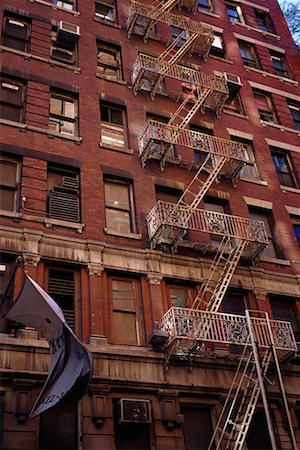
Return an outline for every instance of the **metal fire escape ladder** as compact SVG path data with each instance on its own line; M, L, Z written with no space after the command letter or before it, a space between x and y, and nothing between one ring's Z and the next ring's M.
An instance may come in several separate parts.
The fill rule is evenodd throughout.
M145 29L144 40L144 42L147 42L151 30L159 20L160 14L162 12L169 11L175 7L180 1L181 0L169 0L165 2L160 0L155 0L151 5L157 12L158 16L157 20L150 19Z

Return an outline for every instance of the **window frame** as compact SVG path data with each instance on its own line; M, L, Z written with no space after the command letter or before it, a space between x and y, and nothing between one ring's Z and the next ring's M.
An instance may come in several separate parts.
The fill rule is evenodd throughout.
M76 11L77 3L77 1L75 0L52 0L52 4L53 4L60 8L70 11ZM71 8L65 7L64 8L64 4L73 6ZM61 5L59 4L60 2L61 4Z
M226 2L225 5L226 7L229 20L233 23L237 23L246 24L246 23L241 6L238 3L237 5L232 3ZM228 10L234 11L237 13L235 14L230 14L230 11Z
M166 287L167 295L168 307L191 307L196 296L196 292L195 287L188 284L172 281L166 281ZM173 297L172 296L171 290L176 291L181 291L185 293L185 298L183 303L179 304L178 305L176 301L172 301L172 298L173 298L179 299L173 295Z
M2 109L1 104L6 104L18 111L19 111L19 120L14 120L0 115L1 119L10 120L14 122L23 123L25 122L25 116L26 112L25 108L26 104L26 86L25 82L20 81L4 76L1 80L1 84L0 86L2 90L4 84L17 87L17 90L21 89L21 92L19 104L18 104L17 100L13 101L3 100L0 102L0 112ZM16 89L12 87L11 91L16 91ZM4 87L8 89L7 85Z
M198 0L197 9L198 12L208 12L212 13L214 10L214 8L211 0Z
M50 59L70 66L75 66L78 62L78 52L77 43L69 44L65 42L60 42L57 38L57 26L52 26L51 35ZM69 55L71 58L64 58L63 55ZM59 56L59 53L62 55L62 57ZM55 53L56 52L58 53L56 56Z
M293 214L290 215L290 216L292 223L292 225L294 233L295 240L299 248L300 248L300 216L297 216Z
M289 187L298 189L300 187L299 186L290 156L287 152L275 148L271 148L271 154L277 175L279 181L281 186ZM285 166L287 170L288 171L280 170L280 164L278 164L275 158L276 157L281 157L283 160L283 164L281 164L281 166ZM285 177L289 177L290 179L290 183L288 184L284 182L283 182Z
M123 80L122 62L121 53L121 47L101 41L97 40L96 44L97 48L97 74L101 76L110 80ZM116 62L115 64L103 61L100 60L99 53L102 52L108 54L114 54ZM105 69L108 69L115 72L115 76L105 74ZM105 68L103 73L100 68Z
M274 72L277 76L279 76L283 78L287 78L291 79L291 75L289 67L284 55L281 54L270 49L270 57L272 64ZM279 61L281 68L275 66L276 61Z
M128 277L117 274L108 274L108 292L109 314L110 318L109 323L109 337L112 344L134 346L143 346L145 342L144 321L142 306L142 293L139 279L132 277ZM119 339L120 337L120 330L116 330L114 326L114 313L121 313L134 316L135 332L135 337L134 342L125 342ZM132 289L132 301L133 299L132 309L118 308L114 305L114 298L113 281L131 283Z
M107 23L116 23L117 21L117 4L116 0L95 0L95 17ZM109 14L106 14L106 17L105 15L98 12L97 13L97 9L96 4L104 6L108 8L108 10L111 9L112 13L111 19L109 18Z
M291 117L291 118L294 124L295 130L300 131L300 103L294 102L291 100L287 99L288 107L290 111ZM296 115L294 117L293 112L294 111L296 111Z
M244 115L244 110L241 98L240 93L237 93L233 98L233 99L228 98L228 100L225 101L224 108L225 112L230 113L228 114ZM230 99L230 103L227 104L227 101L229 101ZM234 107L230 106L233 105Z
M214 40L212 44L209 52L209 56L212 56L223 59L227 59L226 48L226 47L224 39L223 34L221 33L214 32ZM220 45L218 45L214 46L215 39L220 41Z
M100 138L100 145L106 148L110 148L116 150L123 151L127 149L129 145L128 138L127 116L125 107L121 105L116 104L109 102L100 100L100 119L101 123ZM114 123L112 113L114 110L120 113L122 124ZM106 108L109 120L108 121L103 118L104 108ZM113 133L116 133L117 138L113 136ZM112 141L116 140L115 143Z
M27 52L30 50L30 45L31 25L31 21L28 19L24 17L12 14L5 12L4 15L2 37L2 45L15 49L20 51ZM10 36L7 32L6 28L9 21L18 22L24 26L26 31L26 38L21 38L19 37L14 33ZM18 48L18 46L9 45L5 44L5 40L7 36L18 42L24 43L24 48Z
M20 187L21 187L21 162L20 160L9 157L8 156L0 155L0 162L4 161L16 165L15 187L3 183L3 179L4 178L0 177L0 192L4 190L8 191L12 191L14 192L13 197L13 208L6 211L10 211L17 212L19 211Z
M269 210L257 207L249 207L249 214L251 220L259 220L263 222L265 226L265 229L269 243L269 245L264 249L260 255L260 259L261 258L282 259L281 251L277 242L274 227L275 223L273 215L272 210Z
M255 90L253 90L253 93L255 102L260 118L261 121L266 122L277 124L279 124L274 103L273 102L272 97L271 95L261 91ZM259 109L258 105L257 96L263 96L265 99L265 104L267 105L268 109Z
M257 181L261 180L260 174L258 168L256 161L254 149L253 144L253 142L245 139L239 138L236 136L231 136L231 140L238 143L242 144L244 148L245 154L244 154L246 162L246 163L243 167L240 172L240 178L246 180ZM244 175L243 176L243 171L247 171L247 166L250 172L250 176ZM252 173L253 171L253 175L251 175L251 171Z
M49 123L48 127L50 131L52 131L61 135L73 136L75 137L79 135L79 112L78 97L69 93L59 91L55 90L51 90L50 94L49 111ZM51 103L52 99L60 100L61 104L61 113L59 114L51 111ZM63 111L66 107L65 103L70 103L74 105L74 116L73 118L66 115ZM72 124L73 128L73 132L63 131L62 128L65 122L67 124ZM52 126L55 128L56 123L58 127L58 131L55 129L53 131ZM50 124L52 119L52 125Z
M258 9L255 9L255 18L259 29L263 32L274 34L277 34L271 17L269 13L265 11L262 11Z
M240 53L244 66L247 67L255 68L261 70L261 66L259 60L256 50L255 46L253 44L240 40L238 42Z
M132 180L126 180L115 177L109 176L104 176L104 203L105 215L104 213L105 221L105 230L109 233L127 235L137 232L136 225L135 214L134 195L133 188L133 184ZM122 186L126 187L127 193L128 204L128 208L117 207L113 207L107 204L107 196L105 192L107 184ZM115 211L124 212L128 213L128 221L129 229L125 231L121 231L108 226L109 220L108 221L107 210ZM113 203L117 205L116 201Z

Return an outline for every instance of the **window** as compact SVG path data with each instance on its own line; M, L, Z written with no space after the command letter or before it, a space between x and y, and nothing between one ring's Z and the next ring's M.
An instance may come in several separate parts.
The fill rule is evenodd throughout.
M272 20L268 12L266 12L255 10L255 14L257 23L260 30L266 32L272 33L276 33Z
M146 115L147 120L151 120L157 122L157 125L153 123L152 130L152 134L154 130L157 132L157 136L161 139L153 139L151 147L153 151L151 155L154 157L156 156L159 157L164 154L166 147L166 140L164 140L164 134L163 130L167 130L166 129L163 124L167 124L169 120L167 117L156 114L148 113ZM168 146L168 149L166 155L169 157L175 156L175 148L172 144ZM167 131L165 134L167 135L166 139L170 139L170 135ZM159 126L161 122L162 126Z
M169 304L170 307L174 306L177 307L186 307L191 306L193 302L195 297L195 293L193 288L189 286L177 284L171 284L167 283L167 289Z
M25 98L25 86L23 83L10 79L3 77L1 81L0 106L0 118L6 119L18 122L25 122L25 110L24 106Z
M4 18L3 41L3 45L12 48L25 52L29 51L30 26L30 21L21 17L12 15L6 15Z
M249 141L239 138L235 136L232 136L231 139L236 142L243 144L244 150L244 155L243 155L246 162L246 163L243 167L240 172L240 177L243 178L251 180L259 180L260 178L258 170L256 165L254 153L252 143Z
M133 191L131 182L111 178L107 178L104 185L105 193L105 207L106 227L109 232L114 232L126 234L135 232L135 225L133 215Z
M50 218L74 222L80 222L80 200L79 179L79 175L73 170L62 167L54 166L48 166L47 181L47 212Z
M171 26L172 38L173 44L176 40L176 46L179 47L183 46L187 40L189 32L185 30L174 26Z
M206 196L204 202L204 208L205 210L219 213L224 214L229 214L229 203L220 199L212 197ZM222 219L215 219L217 220L211 219L210 224L212 231L219 231L221 234L210 234L211 242L211 246L215 248L219 246L223 238L223 231L222 233L223 226Z
M228 16L229 16L229 20L232 22L241 23L245 23L245 22L240 5L236 6L232 4L226 4Z
M77 402L73 400L66 400L64 399L57 404L41 414L39 417L40 430L39 435L39 449L50 449L54 450L65 449L69 449L69 450L78 448L79 443L78 440L78 411Z
M2 251L1 258L0 283L0 298L1 310L0 325L1 333L8 333L12 325L6 317L6 315L13 305L14 282L11 284L4 300L4 294L11 278L15 265L15 256L5 255ZM0 180L2 180L2 174L1 172ZM2 193L0 193L0 201L1 197ZM16 280L18 278L18 274L15 279ZM1 418L0 420L0 426L1 424Z
M243 62L244 65L248 67L253 67L259 69L260 67L257 56L256 51L254 46L250 44L243 41L239 41L240 54L242 58Z
M47 293L55 300L62 310L66 320L71 329L78 332L79 328L76 312L78 311L79 293L79 272L72 270L68 270L61 267L49 267L46 273Z
M279 181L282 186L286 186L290 187L297 188L298 186L297 182L290 159L288 154L282 151L276 150L272 150L271 152L273 160Z
M264 224L269 243L267 247L263 251L260 256L272 258L281 258L281 253L278 247L277 243L275 239L274 228L274 220L271 212L257 208L249 208L250 217L252 221L262 221Z
M192 136L193 141L194 153L194 158L196 163L200 165L203 164L208 154L208 152L204 150L209 146L208 143L210 141L204 141L201 137L196 134ZM190 130L195 132L200 133L211 136L213 135L213 129L194 124L190 124L189 128Z
M140 89L148 92L152 91L153 87L154 87L158 77L157 73L149 70L144 70L142 76L140 87ZM165 95L163 94L167 94L165 87L165 82L163 78L158 84L155 90L155 93Z
M59 133L67 135L78 136L78 105L77 98L57 92L51 92L50 102L49 125L49 130Z
M112 22L116 22L116 0L105 0L103 1L95 1L95 16L105 21Z
M138 34L136 35L144 36L146 32L148 26L150 22L150 19L147 18L142 16L138 16L136 19L133 30L133 33ZM152 38L155 36L156 32L156 25L154 24L150 29L148 37Z
M300 217L298 216L291 216L292 223L294 231L295 237L297 243L299 248L300 248Z
M295 129L300 131L300 103L293 102L289 100L288 99L288 104L290 111L292 119L293 120Z
M262 92L258 91L254 91L254 96L256 104L259 114L261 120L267 122L274 123L278 123L277 116L276 118L275 110L271 96Z
M287 297L283 296L279 296L270 294L269 297L272 312L274 320L281 320L290 322L295 335L296 340L300 342L300 328L299 315L297 311L297 304L294 298Z
M246 306L245 297L243 294L238 292L229 290L226 294L222 302L222 313L225 313L239 315L245 315L245 310ZM243 346L236 344L230 344L229 347L230 353L241 354L243 350Z
M19 161L8 158L4 157L0 157L0 209L4 210L13 211L17 211L18 209L19 184L20 176L20 165Z
M212 0L198 0L198 11L203 12L211 12L213 11L213 7L211 1Z
M214 56L225 59L226 57L225 46L223 38L221 34L214 33L214 39L210 50L209 55Z
M76 0L52 0L52 3L59 7L63 8L64 9L69 10L71 11L76 9Z
M120 106L105 102L101 102L100 106L101 124L101 145L119 149L125 148L127 144L127 135L126 137L127 130L126 123L125 110Z
M111 306L111 313L112 315L110 324L112 328L111 333L112 342L117 344L132 345L142 345L143 341L142 322L141 312L140 285L136 279L111 276L109 279L109 294Z
M281 77L290 78L290 72L286 61L284 56L280 53L270 50L270 53L271 59L275 74Z
M233 98L229 97L225 102L224 107L226 111L235 114L243 115L244 113L244 111L240 95L238 92Z
M58 61L64 64L73 65L77 63L77 43L72 43L64 42L57 39L57 27L53 26L51 34L51 59Z
M266 450L271 450L272 446L269 435L267 423L264 410L262 409L256 409L256 410L252 419L246 439L247 447L252 450L259 450L263 449Z
M209 445L213 432L211 412L211 408L209 406L187 405L181 405L181 412L184 416L183 429L184 436L185 448L190 450L207 449Z
M99 74L105 77L112 79L122 80L121 50L120 47L115 46L101 42L97 42L97 70Z
M161 200L162 201L170 203L177 203L182 194L182 191L174 188L171 188L163 186L155 186L156 197L157 201Z

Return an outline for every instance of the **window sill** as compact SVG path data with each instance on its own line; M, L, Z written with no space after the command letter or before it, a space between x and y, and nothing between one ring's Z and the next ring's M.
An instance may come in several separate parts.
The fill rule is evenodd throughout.
M217 18L219 19L220 17L221 16L213 12L207 11L199 10L196 12L212 17Z
M7 217L13 219L23 220L40 223L44 224L46 228L51 228L54 226L58 226L71 229L76 231L81 234L85 226L83 223L72 222L49 218L33 215L27 214L11 211L4 210L0 210L0 217Z
M101 23L101 24L109 26L114 28L121 29L121 26L116 23L111 21L107 21L103 19L99 18L95 16L94 19L94 21Z
M284 82L297 86L300 84L298 82L294 80L289 78L283 77L278 76L278 75L267 72L260 69L255 68L251 67L245 67L246 71L252 71L260 74L265 77L269 77L277 79L281 82Z
M242 114L237 113L229 110L223 109L223 112L226 114L233 116L238 117L242 119L249 120L249 116Z
M299 194L300 194L300 189L298 188L289 187L289 186L280 185L281 190L283 193L288 192Z
M235 26L239 26L248 30L257 32L262 35L265 36L273 38L277 40L281 40L281 38L279 35L272 33L263 31L258 28L242 23L236 22L230 22Z
M116 147L101 144L101 142L100 141L99 146L100 148L106 150L116 151L116 152L128 154L132 154L134 153L133 149L129 149Z
M54 10L56 10L63 11L72 15L76 17L80 15L80 12L76 11L71 11L53 4L43 0L27 0L31 3L36 3L47 6Z
M119 84L127 86L127 82L124 80L111 78L103 75L99 73L96 73L96 77L102 79Z
M61 133L57 133L50 131L47 129L45 129L33 126L22 123L0 118L0 124L1 124L18 128L23 132L30 131L39 132L37 133L45 134L50 138L56 138L65 139L76 143L79 144L81 143L83 138L74 136L62 135Z
M213 59L221 61L225 63L230 64L232 65L233 63L234 62L228 59L213 55L211 55L209 54L208 56Z
M250 179L248 178L240 177L240 180L243 181L253 183L258 185L267 186L268 186L268 185L267 181L261 180Z
M260 256L259 261L273 263L282 266L289 266L291 265L290 261L283 259Z
M46 63L55 66L61 67L72 71L77 74L81 73L81 68L76 66L72 65L65 64L54 60L42 57L29 53L14 49L10 47L0 45L0 51L7 52L15 54L22 56L26 59L30 59Z
M142 238L142 234L134 233L122 233L117 231L106 229L108 228L104 228L104 233L107 235L109 235L121 237L138 240L141 240Z
M295 129L283 126L282 125L271 122L267 122L267 121L260 120L261 126L266 127L270 126L271 127L279 129L282 132L289 132L297 134L300 138L300 130L295 130Z

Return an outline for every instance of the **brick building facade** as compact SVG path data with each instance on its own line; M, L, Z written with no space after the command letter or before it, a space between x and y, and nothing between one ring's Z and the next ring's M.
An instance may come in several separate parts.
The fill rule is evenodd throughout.
M221 312L243 315L245 309L266 311L273 320L289 320L299 342L300 254L300 84L300 58L276 0L259 1L183 0L156 22L149 4L143 13L140 3L127 0L52 0L3 1L1 8L1 96L0 115L1 137L1 292L2 296L17 256L22 254L26 271L57 300L72 328L94 354L93 375L88 394L79 402L65 402L30 422L25 421L47 375L49 359L47 344L38 333L1 319L1 448L6 449L70 448L95 449L162 449L207 448L241 355L238 344L210 343L191 358L176 352L170 358L165 371L166 351L159 351L153 332L171 306L191 308L196 295L209 276L211 264L222 243L222 232L182 225L177 245L165 239L163 228L157 241L147 227L147 217L158 200L163 205L175 205L215 144L241 151L243 162L217 177L207 188L198 208L219 213L218 221L230 215L264 222L268 247L261 246L259 258L242 257L222 298ZM207 83L224 83L225 88L214 88L182 132L175 142L164 134L182 101L191 109L206 89L184 79L187 71ZM299 361L294 354L284 358L282 370L292 426L299 446L300 410ZM279 386L271 366L267 391L277 448L292 449L292 438L283 413ZM155 61L174 43L168 55L159 58L169 64L174 53L184 47L193 33L178 28L174 16L186 18L187 27L203 26L203 31L195 30L196 42L175 64L179 78L167 71L155 78ZM247 449L272 448L260 397L246 439ZM11 306L22 274L17 273L14 285L4 303L4 311ZM156 134L149 141L150 151L145 142L147 132ZM143 66L143 55L148 58L148 66Z

